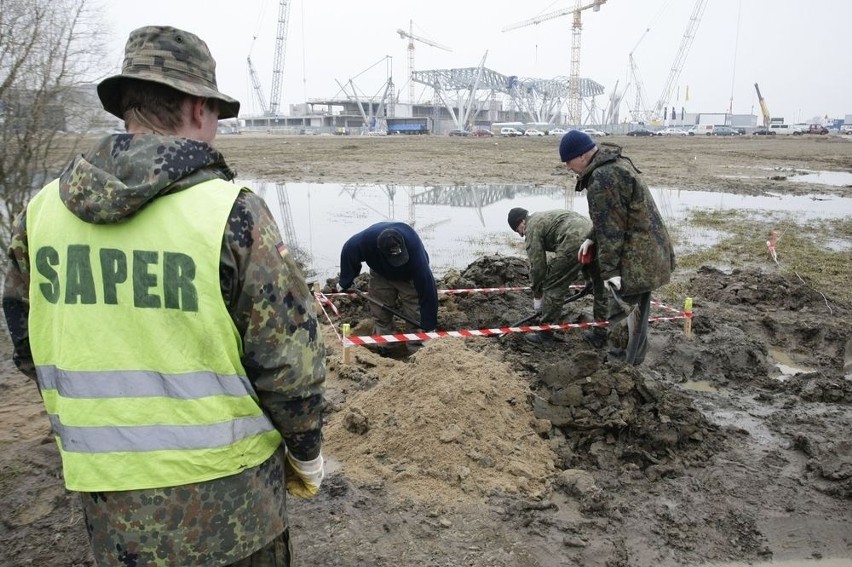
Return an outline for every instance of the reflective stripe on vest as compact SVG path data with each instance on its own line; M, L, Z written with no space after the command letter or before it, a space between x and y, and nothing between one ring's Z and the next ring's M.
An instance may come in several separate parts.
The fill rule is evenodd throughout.
M28 205L27 224L31 269L29 326L31 346L44 402L62 455L66 487L80 492L110 491L182 485L231 475L269 459L282 439L260 407L241 362L241 339L223 301L219 282L219 262L226 223L240 187L215 179L153 201L128 220L116 225L94 225L81 221L67 210L59 198L58 181L46 186Z

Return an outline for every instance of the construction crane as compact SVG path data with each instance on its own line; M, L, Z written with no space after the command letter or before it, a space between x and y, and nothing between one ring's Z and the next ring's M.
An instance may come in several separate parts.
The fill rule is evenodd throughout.
M568 120L573 124L578 125L582 123L581 111L582 109L580 83L580 56L582 23L581 22L581 12L590 8L597 12L602 4L605 4L607 0L593 0L583 5L581 0L575 0L575 7L550 13L505 27L501 31L505 32L531 25L535 25L564 15L573 14L571 62L569 83Z
M660 96L652 110L652 116L654 119L665 118L662 114L664 109L668 104L671 98L675 84L683 68L688 52L693 40L708 0L697 0L695 4L688 24L669 74L663 88Z
M283 68L285 55L290 4L289 0L280 0L279 6L277 32L273 60L272 82L270 99L268 105L263 93L260 81L251 59L251 55L247 55L247 63L251 82L258 102L264 115L269 116L278 116L281 96L281 88L283 81ZM256 39L255 35L251 47Z
M408 53L409 96L409 102L413 104L415 101L415 83L414 79L415 69L415 48L414 43L415 41L450 52L452 49L425 38L413 34L413 21L410 19L408 32L400 28L396 30L402 40L408 38L408 45L407 49Z
M644 94L644 86L634 54L639 45L650 30L650 27L645 30L640 38L629 53L629 63L631 78L634 88L634 105L632 111L632 117L635 122L644 122L648 112Z
M768 129L771 123L771 119L769 111L766 103L761 93L757 82L754 85L757 95L763 119L763 126Z

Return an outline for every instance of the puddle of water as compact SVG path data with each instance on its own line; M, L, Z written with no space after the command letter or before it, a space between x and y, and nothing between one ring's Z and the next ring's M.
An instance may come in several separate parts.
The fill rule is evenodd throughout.
M683 388L692 391L706 393L714 393L719 390L708 381L698 380L696 381L688 381L679 385Z
M838 238L828 238L828 239L820 243L828 249L835 252L842 252L852 250L852 241L842 239Z
M278 184L240 180L264 198L282 230L282 236L308 266L308 279L323 282L339 273L339 255L342 245L350 236L378 221L395 220L411 224L424 241L436 277L443 277L449 269L463 269L476 259L487 254L524 256L523 240L509 230L505 217L511 207L521 206L533 212L563 208L588 216L586 197L569 187L536 187L521 185L489 185L446 187L296 183ZM684 253L683 247L712 246L724 235L714 231L697 232L684 222L694 209L735 210L766 218L771 213L794 215L798 221L852 216L852 198L825 196L825 200L814 201L808 196L751 196L661 188L653 190L656 202L673 233L684 232L688 237L678 239L676 253Z
M819 184L843 187L848 186L852 186L852 173L848 172L824 171L807 171L801 174L789 177L790 182Z
M748 432L751 436L759 445L764 446L779 442L776 436L760 421L747 413L737 410L709 408L709 418L720 426L733 426Z
M783 381L802 373L808 373L814 370L803 366L796 362L786 353L777 349L769 348L768 353L775 363L776 368L780 369L781 375L775 378Z

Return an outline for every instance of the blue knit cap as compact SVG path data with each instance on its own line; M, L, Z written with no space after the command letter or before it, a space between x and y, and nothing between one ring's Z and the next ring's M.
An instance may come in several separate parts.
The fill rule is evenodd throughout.
M560 157L562 162L567 162L581 155L595 147L595 143L590 136L578 130L571 130L563 135L560 143L559 150Z

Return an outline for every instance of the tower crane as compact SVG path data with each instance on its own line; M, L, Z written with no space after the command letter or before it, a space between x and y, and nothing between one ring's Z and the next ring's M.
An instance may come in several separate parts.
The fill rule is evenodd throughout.
M408 38L408 64L409 86L409 102L413 104L415 101L415 83L414 79L415 67L415 48L414 43L415 41L450 52L452 49L425 38L413 34L413 21L410 19L408 32L400 28L396 30L402 40Z
M771 121L770 114L766 102L762 96L757 82L753 85L755 87L759 103L761 110L763 121L763 125L765 128L769 128Z
M686 58L702 16L707 4L708 0L697 0L695 4L688 24L669 74L662 90L662 92L652 111L653 118L658 118L662 117L664 107L667 106L671 98L675 83L679 77L684 65Z
M262 91L261 84L251 59L251 55L247 55L247 64L252 85L258 102L264 115L269 116L278 116L280 108L281 88L283 80L283 69L286 46L290 4L290 0L280 0L279 7L276 39L273 57L273 67L271 93L268 106Z
M571 61L569 87L568 118L571 123L578 125L582 123L581 111L582 107L580 85L580 56L582 23L581 18L582 11L590 8L597 12L607 0L592 0L584 4L579 0L575 0L575 5L573 9L566 9L549 13L524 21L504 27L502 31L505 32L531 25L536 25L549 20L569 14L573 14Z

